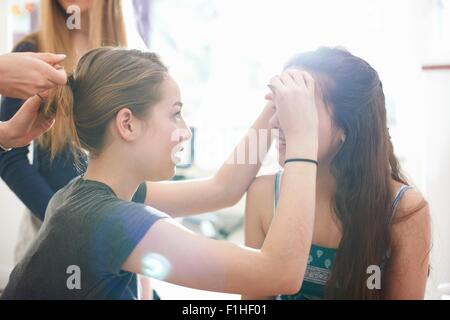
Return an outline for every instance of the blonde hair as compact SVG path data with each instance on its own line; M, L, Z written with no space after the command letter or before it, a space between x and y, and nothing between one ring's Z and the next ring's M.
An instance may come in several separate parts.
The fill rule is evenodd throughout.
M76 160L79 150L84 149L94 156L101 151L106 130L109 123L123 107L129 108L136 117L144 117L151 106L158 102L160 98L159 91L160 84L167 78L167 69L155 53L108 47L92 49L81 58L73 75L69 77L69 85L58 87L53 93L53 99L40 111L47 116L54 115L58 118L67 119L65 126L56 126L55 136L61 139L51 139L50 148L52 158L66 146L70 146Z
M38 51L60 53L65 53L67 57L62 65L68 70L73 70L76 63L76 53L72 45L70 34L71 30L66 27L67 14L57 0L41 0L40 9L40 27L37 33L37 39ZM127 43L122 11L121 0L94 0L89 11L89 49L105 46L119 46L126 47ZM80 28L83 29L83 23Z
M28 41L35 41L38 52L64 53L68 57L60 64L69 72L73 70L77 61L76 51L73 47L70 35L71 30L66 27L67 14L57 0L41 0L40 5L40 26L37 32L33 33L21 40L21 42ZM121 0L94 0L89 11L89 49L105 46L116 46L127 47L127 42L123 17ZM50 148L51 140L56 140L57 144L61 141L67 141L66 133L64 129L67 125L67 120L64 114L58 114L56 120L55 125L46 133L38 139L39 145L46 149Z

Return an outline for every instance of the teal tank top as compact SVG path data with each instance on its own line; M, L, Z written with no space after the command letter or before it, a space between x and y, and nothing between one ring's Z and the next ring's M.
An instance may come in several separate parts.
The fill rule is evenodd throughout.
M277 300L316 300L324 298L326 283L330 276L333 263L337 252L337 248L332 248L324 247L312 244L310 250L306 270L301 288L298 293L291 295L281 295L277 296ZM274 207L273 211L275 214L275 209L277 208L281 184L282 171L278 171L275 177L274 202ZM394 213L403 195L407 190L412 189L412 186L403 185L398 192L392 204L392 213ZM387 259L389 256L389 251L387 254Z

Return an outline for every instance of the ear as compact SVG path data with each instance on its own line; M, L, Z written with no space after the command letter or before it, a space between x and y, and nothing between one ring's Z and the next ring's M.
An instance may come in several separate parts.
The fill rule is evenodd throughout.
M138 120L133 114L129 108L122 108L117 114L115 118L115 125L118 133L120 137L126 141L131 141L135 140L138 135L138 129L137 122Z
M344 144L346 140L346 135L345 131L341 128L338 128L337 131L338 142L341 144Z

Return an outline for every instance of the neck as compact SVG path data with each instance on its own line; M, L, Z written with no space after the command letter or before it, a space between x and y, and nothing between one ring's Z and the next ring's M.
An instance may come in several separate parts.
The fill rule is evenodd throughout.
M320 163L318 167L317 173L316 188L316 198L320 201L325 201L330 202L336 190L335 179L331 172L331 168L329 163Z
M75 49L75 55L77 56L77 60L85 53L89 50L89 35L90 23L89 14L86 12L81 14L81 29L75 29L71 31L71 35L74 51Z
M89 36L90 25L90 21L89 12L86 11L81 14L81 29L77 30L80 33L87 37Z
M126 162L116 157L108 157L108 155L103 154L89 160L88 167L86 172L84 178L88 180L92 180L101 182L112 188L112 189L119 199L130 202L139 185L142 181L131 173L129 167Z

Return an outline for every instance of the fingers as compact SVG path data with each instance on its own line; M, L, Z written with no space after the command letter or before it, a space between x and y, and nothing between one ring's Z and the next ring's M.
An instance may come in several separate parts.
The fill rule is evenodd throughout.
M42 99L40 100L44 100L45 101L48 97L50 95L50 91L49 90L45 90L41 92L40 91L37 95Z
M275 97L277 91L282 90L284 86L284 85L279 76L273 76L268 85L269 88L272 92L274 97Z
M288 86L296 85L307 88L313 87L314 83L314 80L310 74L304 71L296 69L288 69L284 71L279 75L275 76L271 79L270 84L277 89ZM271 88L272 92L274 90Z
M46 91L42 91L38 93L36 93L36 96L40 98L42 104L43 103L44 103L47 98L48 98L49 94L49 90L44 90Z
M47 119L40 115L39 117L34 120L33 119L33 123L29 129L27 134L23 137L19 143L18 142L19 146L23 146L28 144L40 136L51 128L55 122L54 119Z
M53 125L55 121L52 117L51 119L48 119L42 120L41 125L41 127L43 131L42 133L45 132L50 129Z
M302 72L303 77L306 84L306 87L312 90L314 89L315 81L314 83L314 78L307 72Z
M43 53L34 53L33 55L37 58L47 63L52 65L57 64L63 61L66 57L66 55L65 54L61 54Z
M66 55L62 54L40 53L34 53L33 56L41 61L39 64L39 71L45 76L45 81L38 87L41 89L49 89L55 86L61 85L65 85L67 82L67 76L65 70L61 67L60 63L65 59ZM38 67L38 65L35 66Z
M34 89L35 90L32 95L36 94L36 91L40 93L40 92L49 90L61 85L65 85L67 82L67 76L64 69L57 70L50 66L45 63L44 69L39 76L41 78L39 84L36 85Z
M295 69L288 69L284 72L287 74L291 77L296 84L302 87L306 87L306 83L303 74L305 72Z
M284 71L280 76L281 81L282 81L285 86L291 86L296 84L293 78L290 74L289 71Z
M67 82L67 75L64 69L56 69L53 67L49 65L47 65L46 76L50 86L45 89L48 89L58 85L65 85Z
M308 72L296 69L286 69L281 75L273 77L270 84L275 84L275 88L281 88L290 86L295 85L307 89L314 94L314 89L315 83L314 79ZM271 98L273 100L273 94ZM271 88L272 92L274 90Z

